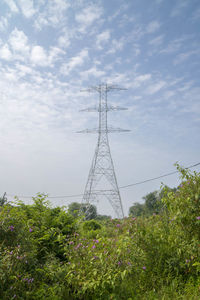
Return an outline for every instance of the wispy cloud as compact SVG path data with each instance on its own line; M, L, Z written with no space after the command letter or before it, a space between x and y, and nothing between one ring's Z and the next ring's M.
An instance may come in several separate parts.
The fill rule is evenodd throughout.
M164 0L155 0L156 5L157 4L161 4Z
M57 27L61 27L65 22L67 16L66 12L70 6L70 2L69 1L61 0L56 0L52 1L46 1L45 4L45 9L43 9L38 13L36 19L35 17L34 25L36 29L40 30L44 27L48 26ZM40 9L40 7L45 3L40 2L38 9Z
M18 0L18 4L21 9L21 10L23 14L26 18L31 18L36 12L36 10L34 8L34 4L33 0Z
M94 79L100 79L100 82L104 80L103 79L106 73L105 71L99 69L95 66L87 70L85 70L81 72L80 73L82 79L84 80L88 80L89 78Z
M68 63L64 64L63 63L60 69L60 71L61 73L66 75L70 73L69 72L75 68L83 65L85 60L87 59L88 55L88 50L86 49L84 49L76 56L71 57Z
M192 19L193 21L197 21L200 20L200 8L199 8L193 12Z
M28 43L28 37L23 33L25 32L21 31L16 28L11 32L11 33L9 37L8 41L11 47L14 54L14 55L18 55L18 59L24 60L28 55L30 50L30 47Z
M133 28L129 34L129 39L130 41L134 41L135 42L139 40L145 35L145 31L142 26L141 24L137 23L133 26Z
M117 51L121 51L123 48L125 44L126 43L124 38L123 37L118 40L114 39L111 40L111 41L109 49L107 52L107 54L113 54L117 52Z
M5 31L7 29L8 23L8 19L6 17L2 16L0 19L0 31Z
M121 17L122 12L127 11L129 8L129 4L127 3L123 3L120 7L116 9L116 10L113 14L108 17L108 21L110 22L112 21L120 15Z
M151 21L147 26L147 30L146 28L147 33L151 33L150 34L155 32L159 29L161 25L160 24L157 20L153 20L155 21Z
M183 53L178 54L174 60L174 64L176 65L179 64L183 62L189 58L194 55L200 54L200 51L198 50L194 50L190 51Z
M30 60L33 65L45 67L53 67L55 62L60 59L60 55L63 55L65 52L59 48L57 47L51 47L49 51L48 52L42 47L38 45L34 46L33 46L31 51Z
M154 38L149 41L149 44L155 47L156 47L162 44L163 43L164 35L160 35Z
M11 11L11 12L16 13L20 12L19 11L19 10L14 0L3 0L9 7Z
M166 53L170 54L178 51L184 46L187 45L188 41L193 38L192 37L191 35L185 35L179 38L174 39L169 42L167 46L165 46L161 51L160 49L160 53Z
M71 33L70 35L68 31L59 36L58 41L58 45L63 48L68 48L70 46L71 42L70 41L71 37Z
M150 74L142 74L144 75L140 75L136 77L135 76L135 81L141 83L151 79L152 75Z
M1 46L0 51L0 58L4 60L8 61L12 59L12 54L9 48L8 44L3 44L5 45Z
M104 45L109 41L110 37L110 32L111 31L107 30L105 31L104 31L101 33L97 35L96 42L97 48L101 50L103 46Z
M43 48L41 45L31 45L27 37L24 32L15 28L9 35L7 43L2 44L0 50L0 58L7 61L22 61L33 64L34 66L47 67L53 67L54 63L59 60L61 55L65 54L65 51L55 46L48 49Z
M154 83L152 83L148 86L147 87L146 92L144 93L152 95L156 93L162 89L162 88L166 86L166 82L162 80L159 81Z
M175 5L172 10L171 13L171 17L175 17L181 14L185 8L189 5L189 1L187 0L180 0L176 1Z
M79 26L78 30L83 33L85 33L88 27L89 27L96 21L100 18L103 12L102 8L96 5L88 5L90 6L86 7L80 12L75 15L75 19L79 25Z
M48 61L48 57L46 52L43 47L37 45L32 48L31 53L30 59L33 64L41 66L47 66L49 62Z

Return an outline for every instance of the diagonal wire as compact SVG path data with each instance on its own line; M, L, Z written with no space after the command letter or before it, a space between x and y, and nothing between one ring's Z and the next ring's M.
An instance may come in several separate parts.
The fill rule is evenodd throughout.
M172 172L156 177L142 181L134 183L119 187L119 189L127 188L128 187L138 185L151 181L165 177L178 173L180 171L176 171ZM200 163L197 163L197 164L190 166L184 169L187 169L192 168L198 165L200 165Z
M145 180L130 184L118 187L120 188L118 189L122 189L146 183L147 182L153 181L158 179L172 175L177 173L180 171L174 171L160 176ZM47 196L47 198L52 198L50 199L57 198L70 198L77 197L81 197L85 194L72 194L74 195L51 196ZM194 168L195 167L199 165L200 165L200 162L185 168L186 169ZM33 196L24 196L22 195L17 197L24 198L33 198ZM7 196L16 196L12 194L11 194L7 194Z

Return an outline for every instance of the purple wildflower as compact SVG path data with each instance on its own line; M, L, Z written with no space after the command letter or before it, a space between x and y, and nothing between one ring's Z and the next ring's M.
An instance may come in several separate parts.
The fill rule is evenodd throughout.
M73 241L69 241L69 245L74 244L74 242Z
M191 260L186 259L186 260L187 265L190 261Z
M143 266L142 269L145 270L146 270L146 266Z
M27 279L29 280L26 282L31 283L34 281L34 278L29 278L31 279Z
M96 243L99 243L99 240L95 240Z
M29 232L32 232L34 230L31 228L29 228Z
M80 248L82 245L82 243L79 243L75 248L76 250Z
M97 247L94 245L91 247L94 249Z
M116 227L120 227L120 224L117 224Z
M9 227L10 231L14 231L14 226L12 225L10 226Z
M119 267L121 265L121 261L119 261L118 263Z
M197 216L196 219L199 220L200 220L200 216Z

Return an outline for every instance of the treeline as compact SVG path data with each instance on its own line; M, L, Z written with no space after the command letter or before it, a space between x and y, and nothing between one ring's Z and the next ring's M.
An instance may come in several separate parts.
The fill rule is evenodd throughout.
M149 193L141 199L145 200L144 201L144 203L140 203L136 202L129 208L129 216L137 217L140 216L150 216L154 214L159 214L164 212L165 209L166 211L166 206L162 200L166 191L169 192L176 192L178 188L170 188L166 186L159 191L154 191Z
M147 195L142 198L144 202L144 203L135 202L129 209L129 216L131 217L146 216L150 216L155 214L159 214L163 213L166 209L166 205L163 203L162 199L167 190L167 192L175 192L179 189L177 188L170 188L166 186L164 186L161 190L148 193ZM81 215L85 215L85 220L93 220L91 219L100 220L107 220L111 219L111 216L103 215L97 213L97 209L95 205L91 204L87 204L75 202L72 203L68 205L68 212L73 216L76 218Z

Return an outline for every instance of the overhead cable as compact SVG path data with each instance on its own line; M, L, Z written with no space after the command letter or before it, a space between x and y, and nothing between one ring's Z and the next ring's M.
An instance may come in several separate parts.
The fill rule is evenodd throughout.
M160 176L145 180L130 184L118 187L120 188L118 189L122 189L142 184L159 179L165 177L178 173L180 171L174 171ZM81 197L85 194L73 194L73 195L55 196L48 196L49 199L58 198L70 198L77 197ZM200 162L185 168L186 169L190 169L195 167L199 165L200 165ZM17 197L24 198L33 198L33 196L24 196L22 195ZM15 195L11 194L7 194L5 195L13 197L17 195Z

